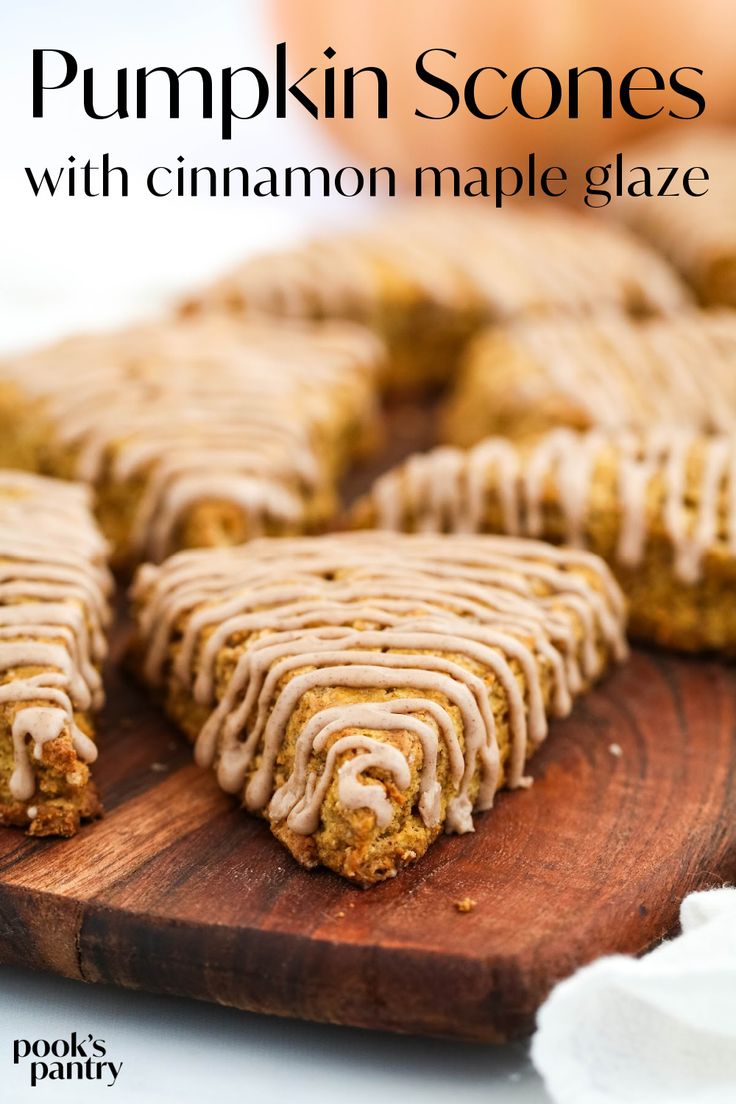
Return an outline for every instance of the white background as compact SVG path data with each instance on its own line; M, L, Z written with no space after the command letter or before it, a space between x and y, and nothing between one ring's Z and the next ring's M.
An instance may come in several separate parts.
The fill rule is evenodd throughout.
M82 107L82 69L94 68L96 110L112 110L117 68L127 66L133 77L137 66L207 67L216 81L223 66L255 65L270 74L274 68L276 33L267 25L267 3L255 0L0 0L2 19L0 90L0 186L3 205L0 289L0 342L17 345L87 325L102 325L158 308L167 296L218 271L248 251L277 243L325 221L359 218L364 204L360 199L230 199L153 197L145 189L145 174L156 165L176 166L177 155L184 155L187 166L243 164L253 170L262 165L312 164L340 165L351 159L324 145L318 128L304 111L275 122L270 106L259 118L238 124L232 141L221 142L219 119L201 120L201 86L196 75L182 81L181 120L169 120L165 78L150 86L151 118L99 121L87 118ZM38 177L45 166L57 170L73 155L78 166L88 159L97 164L106 151L111 162L129 169L130 197L34 196L23 167L30 166ZM32 118L31 79L33 49L65 49L77 58L80 73L70 86L46 94L44 119ZM51 84L63 75L62 61L48 54L46 62Z
M0 346L17 347L87 326L106 325L160 309L174 294L252 249L282 241L324 220L360 217L359 202L182 199L146 197L139 183L153 164L172 164L181 152L189 163L266 165L342 163L337 152L325 148L310 121L273 124L268 115L247 125L236 142L220 143L217 122L171 122L164 119L94 122L84 117L78 83L49 97L47 119L31 119L31 49L66 49L99 75L101 97L118 67L203 65L214 71L226 65L272 66L275 36L266 25L264 3L253 0L0 0L2 19L0 87L0 259ZM529 1104L547 1099L521 1048L484 1048L272 1020L214 1006L92 987L17 970L0 969L0 1099L11 1104L45 1100L76 1104L107 1098L133 1102L222 1100L358 1104L400 1100L405 1104L490 1101ZM125 1062L115 1089L58 1082L30 1090L28 1068L12 1066L12 1039L68 1036L72 1030L105 1038L110 1059ZM71 153L79 162L106 153L130 170L134 193L129 199L34 198L22 168L61 165Z

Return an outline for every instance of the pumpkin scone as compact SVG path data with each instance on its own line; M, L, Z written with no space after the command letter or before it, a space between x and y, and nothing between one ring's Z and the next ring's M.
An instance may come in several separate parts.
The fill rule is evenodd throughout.
M514 534L533 537L591 550L607 560L629 600L631 635L643 640L689 652L713 650L736 655L736 436L706 435L664 427L637 433L622 431L591 431L583 434L561 428L520 444L492 437L465 452L448 446L413 458L377 480L370 494L356 505L352 519L355 525L405 531Z
M585 320L553 319L488 329L476 339L469 351L456 388L446 402L442 417L442 439L466 447L494 434L516 438L538 434L560 425L582 430L595 427L643 429L654 423L688 426L704 432L730 432L736 429L736 311L692 311L676 317L635 321L607 313Z
M349 533L317 537L256 541L236 549L185 551L160 564L140 567L133 588L137 631L132 658L143 678L194 743L197 763L214 768L221 788L239 796L245 808L266 818L275 836L308 868L321 864L366 886L395 875L401 867L418 859L442 831L472 832L473 813L489 809L499 786L526 786L525 763L547 734L547 715L567 715L573 699L600 676L610 660L626 656L624 600L605 563L588 552L558 549L540 542L497 537L416 536L380 533Z
M698 131L678 139L668 135L628 151L627 157L638 157L643 165L700 166L708 172L708 182L698 179L694 187L706 194L691 197L683 192L675 196L624 198L614 205L613 211L671 262L693 288L702 304L736 306L736 130Z
M127 568L143 559L158 561L177 548L237 543L257 535L307 532L324 526L337 508L336 483L346 463L372 443L377 431L376 376L384 353L374 335L348 324L245 324L222 318L154 323L115 333L83 336L0 364L0 430L7 424L12 431L0 435L0 459L8 466L24 465L51 474L79 479L95 486L99 523L112 544L114 566Z
M110 615L107 602L112 583L105 563L106 545L93 520L87 487L15 471L0 471L0 816L0 825L24 826L32 836L74 835L82 820L98 816L102 809L88 767L97 757L91 718L104 701L100 671L106 648L104 629Z
M284 251L255 256L205 290L191 295L182 308L187 312L225 311L239 316L262 313L287 317L352 319L373 328L387 341L390 353L386 383L392 389L402 390L453 379L460 351L481 325L519 317L563 313L582 315L608 308L637 315L667 313L683 309L690 296L672 269L651 250L619 226L572 214L486 213L429 203L353 232L332 233Z

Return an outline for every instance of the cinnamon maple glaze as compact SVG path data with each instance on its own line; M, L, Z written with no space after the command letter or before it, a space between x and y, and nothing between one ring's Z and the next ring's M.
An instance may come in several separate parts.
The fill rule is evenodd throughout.
M98 754L94 743L77 724L76 714L99 709L104 697L99 669L106 651L103 629L109 618L107 599L112 583L104 565L106 546L91 520L89 490L77 484L61 483L21 472L0 471L0 690L0 704L10 706L14 767L7 784L11 798L22 803L32 797L36 788L35 764L42 758L44 745L67 733L81 762L92 763Z
M525 786L524 761L547 733L546 704L555 716L568 713L573 697L600 674L607 655L625 656L624 605L618 588L601 561L585 552L561 551L537 542L501 538L400 536L370 532L300 540L256 541L241 549L177 554L159 567L141 567L134 587L145 679L155 687L180 687L206 715L195 744L199 764L215 766L220 784L227 792L242 792L245 806L305 836L318 830L327 789L336 781L338 802L347 810L372 809L378 828L388 828L395 813L384 780L400 791L408 788L412 765L390 734L411 732L422 748L416 812L426 827L471 832L473 810L489 809L502 778L497 707L488 688L498 687L511 736L505 778L511 787ZM315 691L319 705L295 733L290 722ZM443 803L438 757L448 764L449 792ZM221 678L221 657L232 650L235 656L226 679ZM322 694L340 688L341 700L331 705ZM284 760L287 734L293 745ZM543 687L542 668L551 684Z

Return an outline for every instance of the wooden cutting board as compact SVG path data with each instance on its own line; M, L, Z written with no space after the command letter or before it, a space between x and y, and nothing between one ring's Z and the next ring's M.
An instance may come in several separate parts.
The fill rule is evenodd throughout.
M189 749L125 675L111 673L97 775L107 810L106 818L69 841L34 841L13 830L0 831L0 961L52 971L69 977L200 998L257 1011L368 1027L494 1042L530 1031L535 1010L555 982L598 954L643 951L676 924L678 900L689 890L718 884L736 876L736 671L720 664L639 653L578 705L571 720L554 724L547 743L532 764L536 783L530 791L499 795L495 810L478 818L475 835L442 838L421 862L392 881L363 892L328 872L304 872L273 839L264 823L244 815L191 760ZM468 914L456 911L455 902L470 896L477 904Z
M69 841L34 841L15 830L0 830L0 963L30 966L79 979L200 998L251 1010L380 1029L498 1042L531 1031L535 1010L555 982L601 953L643 951L675 927L679 900L689 891L736 878L736 670L717 663L640 653L576 706L572 719L554 723L547 743L532 762L533 789L499 796L494 810L478 818L474 835L441 838L422 861L392 881L363 892L328 872L304 872L271 836L266 824L243 814L191 760L191 749L116 664L125 644L122 626L114 642L96 774L108 815ZM394 405L387 411L382 467L434 442L436 406ZM348 500L366 488L377 473L375 462L357 466L344 490ZM460 914L454 905L465 897L476 901L472 911Z

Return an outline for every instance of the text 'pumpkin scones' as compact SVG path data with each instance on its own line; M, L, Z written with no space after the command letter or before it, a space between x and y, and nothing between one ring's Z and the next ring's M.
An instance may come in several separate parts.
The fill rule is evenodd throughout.
M736 311L709 312L693 310L678 317L636 321L605 313L588 320L553 319L489 330L478 338L469 351L458 385L446 406L443 438L464 447L494 434L519 438L564 425L580 430L599 426L643 429L654 423L687 426L710 433L736 430Z
M696 127L695 132L675 138L669 134L631 149L627 155L639 157L644 164L674 166L700 166L708 172L707 181L697 180L693 187L704 194L693 197L682 192L674 196L622 199L614 205L613 210L671 261L693 287L702 303L736 306L736 131L714 129L708 132Z
M536 214L504 212L502 216L434 204L409 209L357 231L329 234L282 251L255 256L202 293L192 295L184 308L189 311L226 310L238 315L256 313L306 318L347 318L374 328L388 342L390 353L388 385L400 388L453 378L459 353L468 339L481 325L527 316L563 313L579 315L606 309L641 314L667 313L683 309L690 296L672 269L649 248L616 225L602 225L600 220L559 213Z
M355 506L355 524L397 530L432 532L482 532L524 535L590 549L608 560L629 599L631 632L641 639L688 651L719 649L736 655L736 436L705 436L666 427L637 434L618 431L581 433L560 429L518 446L506 439L490 438L466 452L448 447L417 455L377 480L369 496Z
M336 510L335 483L345 464L368 443L376 428L375 376L383 353L373 334L345 324L288 326L246 325L225 318L145 324L122 332L74 338L0 364L0 417L10 432L0 438L0 452L8 465L23 464L92 483L97 491L98 515L104 532L112 541L116 565L127 565L143 559L156 560L181 547L235 543L262 534L299 533L323 526Z
M103 697L100 669L105 653L103 629L109 617L107 597L112 584L105 565L106 546L91 517L88 488L19 472L0 471L0 776L0 824L27 826L31 835L73 835L82 819L97 815L101 808L87 766L97 758L90 717L101 706Z
M260 540L238 549L182 552L158 567L144 565L136 577L137 660L145 680L161 694L167 710L195 742L197 762L215 767L220 785L269 820L273 832L306 867L321 864L366 885L388 877L419 857L441 831L472 832L472 812L489 809L499 785L524 786L524 763L547 734L546 715L565 716L573 698L598 677L611 657L625 654L623 598L604 563L589 553L559 550L543 543L498 537L430 537L355 533L305 539Z

